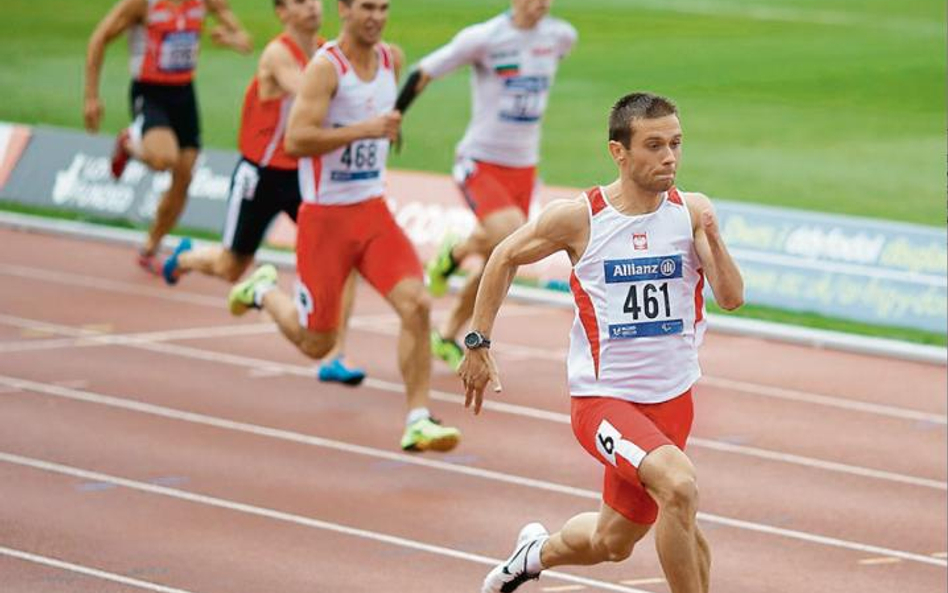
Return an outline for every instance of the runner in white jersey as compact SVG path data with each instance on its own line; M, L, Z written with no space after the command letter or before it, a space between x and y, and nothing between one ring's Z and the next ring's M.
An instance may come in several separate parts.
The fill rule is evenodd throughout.
M380 41L390 6L388 0L340 0L339 9L343 25L338 41L324 45L306 68L302 85L289 115L285 144L288 154L300 157L299 177L303 199L298 215L296 301L276 287L276 270L271 265L258 268L248 280L236 286L230 296L231 312L242 315L248 308L266 309L274 318L284 335L307 356L318 359L330 352L338 337L343 287L354 268L392 305L402 321L397 356L406 388L408 413L401 443L403 450L451 451L461 438L458 429L441 426L428 411L431 357L429 344L430 308L416 251L389 211L383 198L385 165L390 142L398 136L401 114L394 110L398 72L404 59L401 50Z
M463 196L479 221L476 231L462 243L452 236L447 236L437 255L426 267L432 295L441 296L446 292L448 279L468 255L478 254L486 258L497 244L527 220L535 187L542 119L559 63L571 50L577 39L576 29L565 21L549 16L550 0L511 0L511 10L487 21L463 29L449 43L422 59L415 74L408 82L404 91L413 97L433 79L440 78L462 66L470 65L472 82L472 116L464 136L457 147L454 176ZM456 368L463 354L455 338L470 317L481 273L479 269L470 276L455 305L440 331L432 334L432 345L435 354Z
M682 135L677 109L669 99L646 93L634 93L619 99L610 113L608 148L619 170L619 178L608 186L592 188L576 199L553 202L537 219L514 233L494 251L486 267L476 302L471 332L464 339L469 350L460 368L466 391L466 404L479 413L486 384L491 381L500 392L496 365L489 352L489 338L497 313L517 266L533 263L558 251L566 251L573 265L570 283L577 309L571 334L568 373L572 405L572 427L577 440L605 469L601 510L575 515L553 535L537 522L522 528L512 556L488 574L481 590L486 593L510 592L548 568L564 565L587 565L625 560L657 519L656 546L671 593L708 593L711 551L696 524L697 490L695 468L683 452L693 419L692 386L700 376L697 353L704 327L702 288L706 278L720 307L732 310L743 303L743 281L721 238L712 205L705 195L680 192L673 186L681 152Z

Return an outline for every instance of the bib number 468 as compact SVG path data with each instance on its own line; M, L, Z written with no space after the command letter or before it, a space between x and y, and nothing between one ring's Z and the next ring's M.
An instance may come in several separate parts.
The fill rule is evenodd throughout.
M651 283L642 284L631 284L623 308L623 312L632 314L633 320L638 320L643 313L646 319L654 319L660 315L667 317L671 316L669 295L667 282L657 286ZM664 310L661 309L664 304ZM641 295L639 292L641 287Z
M358 143L348 145L340 158L341 163L350 169L370 169L375 168L377 161L377 146L374 141L369 143Z

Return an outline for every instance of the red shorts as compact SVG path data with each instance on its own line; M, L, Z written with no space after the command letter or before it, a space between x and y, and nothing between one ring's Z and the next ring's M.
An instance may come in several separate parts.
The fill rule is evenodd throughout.
M339 327L342 310L342 295L345 283L352 270L356 269L384 297L404 278L423 278L421 265L414 247L394 219L382 198L374 198L354 205L323 205L303 203L298 211L296 302L301 324L311 331L331 331Z
M536 183L536 167L510 167L469 159L461 159L455 164L454 177L464 197L478 219L482 220L493 212L510 207L516 207L527 217L529 212Z
M605 466L603 502L628 520L640 524L653 524L657 518L658 506L639 479L637 468L647 454L660 446L672 444L683 450L691 429L693 417L692 393L690 389L679 397L657 404L640 404L609 397L573 397L571 407L572 428L577 439L587 451Z

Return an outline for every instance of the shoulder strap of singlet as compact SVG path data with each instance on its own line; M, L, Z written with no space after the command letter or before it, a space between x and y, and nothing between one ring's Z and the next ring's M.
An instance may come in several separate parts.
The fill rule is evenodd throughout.
M380 42L377 46L380 58L380 63L383 68L387 70L394 70L394 59L392 51L388 44Z
M668 201L672 203L680 206L684 205L683 199L676 187L672 187L667 193Z
M329 42L321 48L321 53L327 56L327 57L334 65L340 78L346 74L351 67L345 56L335 42Z
M288 49L296 60L301 66L305 66L309 59L309 58L290 35L284 32L278 36L278 40Z
M601 189L598 185L587 190L585 194L589 202L592 216L594 216L603 210L607 205Z

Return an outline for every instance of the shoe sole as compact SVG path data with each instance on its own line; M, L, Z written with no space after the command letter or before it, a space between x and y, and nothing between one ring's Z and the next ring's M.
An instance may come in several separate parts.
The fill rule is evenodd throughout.
M364 376L355 377L346 379L324 378L318 377L319 382L334 383L339 383L347 386L354 387L359 386L363 382L366 377Z
M429 441L417 443L410 447L403 449L407 451L422 452L427 451L448 452L454 449L458 444L460 440L460 435L448 435L438 439L434 439Z

